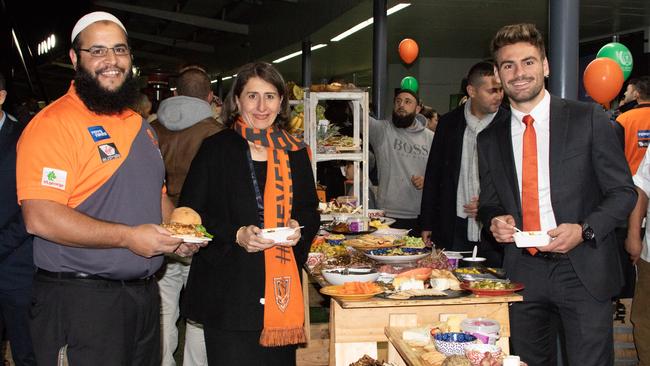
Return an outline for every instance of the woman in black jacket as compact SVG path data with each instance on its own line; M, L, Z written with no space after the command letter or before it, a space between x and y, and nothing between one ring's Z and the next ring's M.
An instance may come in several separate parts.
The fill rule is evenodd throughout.
M266 63L252 63L244 66L239 72L224 106L223 115L227 128L205 140L194 160L184 184L179 204L193 208L202 216L204 225L215 236L213 241L194 256L182 308L185 317L203 324L208 360L211 365L294 365L296 345L305 341L304 330L304 308L299 274L319 225L318 204L307 145L285 132L289 113L284 81L275 68ZM296 229L287 242L279 244L260 237L261 229L288 226Z

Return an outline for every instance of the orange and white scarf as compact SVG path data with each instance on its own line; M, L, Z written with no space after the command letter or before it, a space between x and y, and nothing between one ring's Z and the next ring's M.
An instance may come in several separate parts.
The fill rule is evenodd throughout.
M265 289L264 326L260 339L260 344L267 347L282 346L307 342L304 330L304 306L299 273L292 246L275 246L265 250ZM306 147L305 143L273 125L264 130L249 127L240 117L233 127L235 131L248 141L257 145L267 147L267 175L263 197L264 217L264 227L269 228L287 226L291 213L293 197L291 173L287 151L296 151Z

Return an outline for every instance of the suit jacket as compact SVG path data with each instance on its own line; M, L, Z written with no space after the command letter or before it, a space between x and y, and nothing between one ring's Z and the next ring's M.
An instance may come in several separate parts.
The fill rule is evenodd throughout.
M549 154L551 198L556 224L586 222L592 227L596 235L595 240L581 243L567 254L577 275L589 293L602 302L617 294L623 285L621 265L613 228L625 221L636 203L636 193L623 152L605 113L595 104L577 102L551 97L550 108L550 150ZM478 146L481 187L479 215L485 226L489 226L494 216L509 214L514 217L517 227L522 228L522 213L520 195L513 155L510 117L494 123L479 135ZM523 254L515 245L508 244L505 250L504 266L513 280L517 280L517 263Z
M192 164L181 193L179 205L193 207L202 217L204 226L215 238L193 257L182 308L183 315L206 326L227 330L260 330L263 326L263 308L259 299L264 297L265 261L263 252L249 253L235 243L235 233L241 226L250 225L260 226L255 193L247 157L248 143L232 129L227 129L205 139ZM293 196L292 217L304 226L301 239L293 249L299 273L306 260L312 240L320 226L320 217L317 211L318 203L312 170L306 148L298 151L288 152L293 186Z
M17 203L16 186L16 144L23 128L19 123L7 117L0 132L0 289L7 290L22 288L31 286L34 271L31 236L26 232L21 212Z
M456 206L458 183L460 173L464 135L467 124L465 118L463 105L446 114L441 117L436 130L429 155L427 165L421 205L420 222L423 230L431 230L432 240L437 246L450 250L453 242L457 215ZM509 118L509 112L501 107L493 119L492 123L499 119Z

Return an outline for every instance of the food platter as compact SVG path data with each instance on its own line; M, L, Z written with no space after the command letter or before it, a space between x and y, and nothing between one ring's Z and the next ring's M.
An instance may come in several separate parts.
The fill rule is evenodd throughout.
M349 301L360 301L369 299L383 292L379 290L374 292L369 293L357 294L341 294L340 291L343 287L342 285L338 285L334 286L327 286L320 289L320 293L337 298L338 299Z
M333 229L330 225L324 225L323 228L327 231L331 233L347 235L359 235L372 233L378 230L374 227L369 227L368 230L355 232L347 230L343 231L344 230L337 230Z
M376 297L394 300L427 300L448 299L457 298L467 296L472 293L465 290L446 290L441 292L446 295L434 296L425 295L423 296L412 296L407 299L402 299L392 298L390 293L386 292L376 295Z
M206 243L212 240L211 238L203 237L198 237L190 235L172 235L172 237L181 239L184 241L182 242L197 244Z
M362 235L364 236L359 236L353 239L350 239L343 241L343 245L351 247L359 250L366 251L374 250L378 249L395 248L401 244L395 244L395 242L392 238L388 238L380 236L372 235Z
M454 275L461 281L477 281L484 280L502 281L510 282L506 278L506 274L504 270L500 268L480 267L464 267L453 270Z
M415 254L391 255L383 255L379 252L382 250L371 250L373 251L362 252L368 257L382 263L407 263L416 261L425 257L431 255L431 251L420 252L416 252Z
M332 222L334 219L334 215L330 213L328 214L320 214L320 220L323 224ZM382 225L387 225L389 226L395 223L396 221L395 219L387 217L378 217L380 218L375 219L380 221Z
M460 284L461 289L471 291L473 294L481 296L498 296L507 295L523 289L524 289L524 285L520 283L514 282L510 283L511 288L501 289L474 288L470 287L470 282L464 282Z

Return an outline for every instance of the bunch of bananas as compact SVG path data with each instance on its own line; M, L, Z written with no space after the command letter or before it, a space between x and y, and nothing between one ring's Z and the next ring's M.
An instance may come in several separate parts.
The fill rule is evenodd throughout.
M293 134L297 133L301 133L304 129L304 112L299 112L293 116L289 123L288 130L288 132Z

